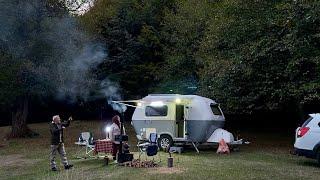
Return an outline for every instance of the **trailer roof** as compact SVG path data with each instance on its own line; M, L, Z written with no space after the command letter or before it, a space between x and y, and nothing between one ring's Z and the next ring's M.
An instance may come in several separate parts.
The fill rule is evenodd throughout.
M174 100L178 98L183 99L190 99L188 100L196 99L208 101L213 103L217 103L214 100L204 97L196 95L188 95L172 94L149 94L149 95L141 99L144 101L160 101L158 100L166 101Z

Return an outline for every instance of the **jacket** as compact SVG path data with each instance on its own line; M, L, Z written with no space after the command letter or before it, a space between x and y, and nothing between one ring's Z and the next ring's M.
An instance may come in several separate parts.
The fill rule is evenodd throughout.
M51 140L51 145L57 145L64 142L63 132L63 128L68 127L70 125L70 121L65 121L67 122L63 122L59 124L56 124L52 122L53 123L50 123Z

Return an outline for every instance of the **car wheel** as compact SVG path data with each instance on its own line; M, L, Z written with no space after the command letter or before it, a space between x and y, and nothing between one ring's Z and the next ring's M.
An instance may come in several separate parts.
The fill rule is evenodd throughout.
M158 140L158 146L161 150L165 150L169 147L172 146L173 142L172 138L170 137L172 136L166 135L161 135L159 139Z
M316 157L319 167L320 165L320 149L318 150L317 151Z

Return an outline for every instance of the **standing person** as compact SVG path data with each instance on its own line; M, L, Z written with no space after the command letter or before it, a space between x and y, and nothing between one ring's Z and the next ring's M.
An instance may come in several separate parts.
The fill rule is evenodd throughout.
M63 129L69 126L72 119L72 117L71 117L65 122L61 122L60 116L59 115L55 115L54 117L53 115L52 121L50 125L51 139L51 144L50 159L50 163L52 171L56 171L58 170L56 165L55 158L57 152L60 154L61 160L63 164L65 169L69 169L73 167L73 165L69 164L67 160L64 144Z
M112 152L113 160L116 160L116 156L118 151L119 151L120 146L120 142L115 140L115 136L120 135L121 135L121 128L120 130L121 126L120 117L117 115L113 117L112 120L113 123L110 128L111 128L110 130L109 137L111 137L112 142L113 140L112 147ZM123 132L125 135L125 131L123 127Z

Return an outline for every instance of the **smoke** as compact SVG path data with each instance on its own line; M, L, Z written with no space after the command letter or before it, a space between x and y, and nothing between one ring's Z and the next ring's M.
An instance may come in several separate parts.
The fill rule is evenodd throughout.
M105 97L108 97L107 103L116 111L117 111L120 113L126 112L127 108L125 105L113 102L113 100L121 100L122 98L119 92L119 86L116 84L107 79L103 80L100 85L101 89L100 92L104 94Z
M122 113L126 111L127 110L127 106L126 105L117 103L112 101L108 101L108 103L113 109L114 110L120 112L118 113Z
M26 90L35 94L47 95L51 93L55 94L58 99L75 102L79 99L87 101L99 98L105 98L109 100L121 100L120 87L108 79L98 80L94 72L98 67L107 57L107 50L104 44L85 33L75 18L68 13L56 3L48 4L49 1L41 0L30 0L26 1L22 0L0 0L0 5L2 9L0 12L0 50L5 50L7 54L11 55L21 64L24 74Z

